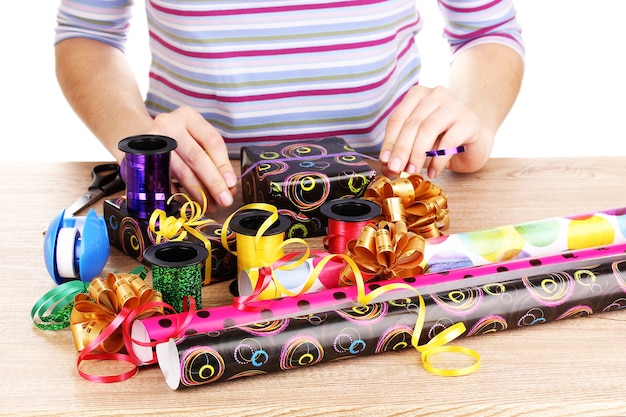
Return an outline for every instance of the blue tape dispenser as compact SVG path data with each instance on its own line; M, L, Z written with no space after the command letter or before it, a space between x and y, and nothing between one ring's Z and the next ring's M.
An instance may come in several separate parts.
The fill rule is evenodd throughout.
M109 257L110 247L105 220L96 214L95 210L90 208L86 216L70 217L65 217L65 209L53 219L46 232L44 243L44 256L47 269L54 281L58 284L73 280L80 280L84 282L89 282L101 273Z

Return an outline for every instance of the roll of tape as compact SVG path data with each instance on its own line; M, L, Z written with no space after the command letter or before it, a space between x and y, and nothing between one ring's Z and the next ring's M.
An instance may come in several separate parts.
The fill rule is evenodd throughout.
M55 255L56 268L60 277L66 279L72 279L77 278L78 272L76 269L76 244L80 236L79 230L76 228L63 228L60 229L57 237L56 256Z
M51 222L46 231L44 242L44 258L46 267L53 280L58 284L75 279L79 279L84 282L89 282L101 272L107 262L110 252L109 239L105 222L103 218L97 215L94 209L90 209L85 217L65 217L65 210L61 211Z

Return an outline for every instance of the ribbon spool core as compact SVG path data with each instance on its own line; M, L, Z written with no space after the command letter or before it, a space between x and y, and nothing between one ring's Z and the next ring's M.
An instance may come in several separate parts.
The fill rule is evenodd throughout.
M230 227L235 233L247 236L255 236L260 228L271 214L263 211L251 210L238 213L234 216L230 224ZM290 227L291 222L287 216L283 215L279 215L277 220L263 233L263 236L271 236L283 233Z
M119 142L118 148L126 154L119 169L126 186L126 203L129 214L137 218L147 218L156 209L164 210L170 195L170 177L169 172L170 154L177 146L177 142L172 138L160 135L137 135L126 138Z
M196 243L180 241L173 241L163 243L149 247L145 252L145 257L147 261L154 265L169 268L188 266L199 264L207 258L208 254L208 250L204 247Z

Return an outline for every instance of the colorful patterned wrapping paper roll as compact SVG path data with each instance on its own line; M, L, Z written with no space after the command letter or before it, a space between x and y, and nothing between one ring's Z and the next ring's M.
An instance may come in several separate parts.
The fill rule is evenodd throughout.
M427 239L424 249L424 260L422 264L425 272L438 273L464 268L495 264L502 262L540 257L576 250L626 243L626 208L619 208L567 217L555 217L537 221L471 232L467 232ZM274 278L284 287L293 293L302 287L307 278L300 275L275 274ZM249 292L249 288L254 286L256 279L255 275L242 270L238 278L240 293ZM339 279L333 280L327 275L307 292L340 287ZM284 295L275 291L275 287L270 284L267 289L258 295L260 299L278 298Z
M419 310L418 297L408 297L373 303L363 306L299 315L211 332L198 333L157 345L158 362L168 385L173 389L196 386L243 377L301 368L332 361L403 349L411 346L411 338ZM424 295L425 307L425 323L420 334L420 346L445 329L462 321L468 330L466 336L480 335L517 327L524 327L564 319L620 309L626 306L626 259L610 261L596 261L577 268L543 274L513 278Z
M424 271L433 272L447 271L454 269L500 262L509 260L543 256L560 253L565 251L604 246L626 242L626 207L622 207L566 217L556 217L525 223L471 232L460 233L427 240L424 252Z
M325 311L352 307L359 305L357 287L346 287L331 289L272 300L263 301L249 309L239 309L232 305L201 309L194 312L187 326L183 329L178 328L187 318L187 313L172 314L133 321L131 336L133 340L140 343L133 343L133 350L139 359L147 363L154 359L154 348L140 344L164 342L170 338L185 334L217 332L230 327L243 326L265 321L281 319L304 314L312 314ZM385 282L392 284L398 282L408 283L422 293L448 291L469 286L501 281L526 275L536 275L585 266L601 258L607 262L626 257L626 243L602 247L571 251L539 258L531 258L428 274L422 276ZM366 289L371 290L380 287L381 283L371 282L366 284ZM415 293L402 296L415 296ZM387 293L395 296L396 293Z

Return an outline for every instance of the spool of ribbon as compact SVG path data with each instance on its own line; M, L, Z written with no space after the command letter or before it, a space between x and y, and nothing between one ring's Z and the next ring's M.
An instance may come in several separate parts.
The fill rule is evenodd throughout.
M186 297L192 297L200 309L202 305L202 295L201 291L203 282L202 267L208 256L207 250L202 244L185 241L169 241L149 247L144 253L144 257L152 266L152 279L154 289L162 294L164 302L172 306L178 313L186 310L183 302Z
M263 203L254 203L243 206L235 212L225 221L221 238L223 247L228 248L227 233L229 229L235 233L236 249L238 272L255 268L268 266L284 256L284 248L287 244L299 242L307 245L302 239L294 238L285 240L285 233L291 223L288 216L278 214L276 207Z
M347 244L350 240L358 238L363 227L381 215L381 207L372 201L361 198L340 198L324 203L321 208L321 213L328 218L328 227L327 234L323 240L325 249L330 253L344 253Z
M177 142L170 137L158 135L135 135L119 141L118 148L126 154L119 169L126 185L126 199L128 212L133 217L146 220L154 210L159 209L164 210L170 195L170 176L169 172L170 154L177 146Z
M409 230L422 236L427 239L441 236L443 231L449 227L448 199L443 190L421 176L416 174L409 175L404 173L399 177L392 180L385 177L377 177L368 187L363 197L381 205L383 217L389 222L393 223L400 221L406 222Z

